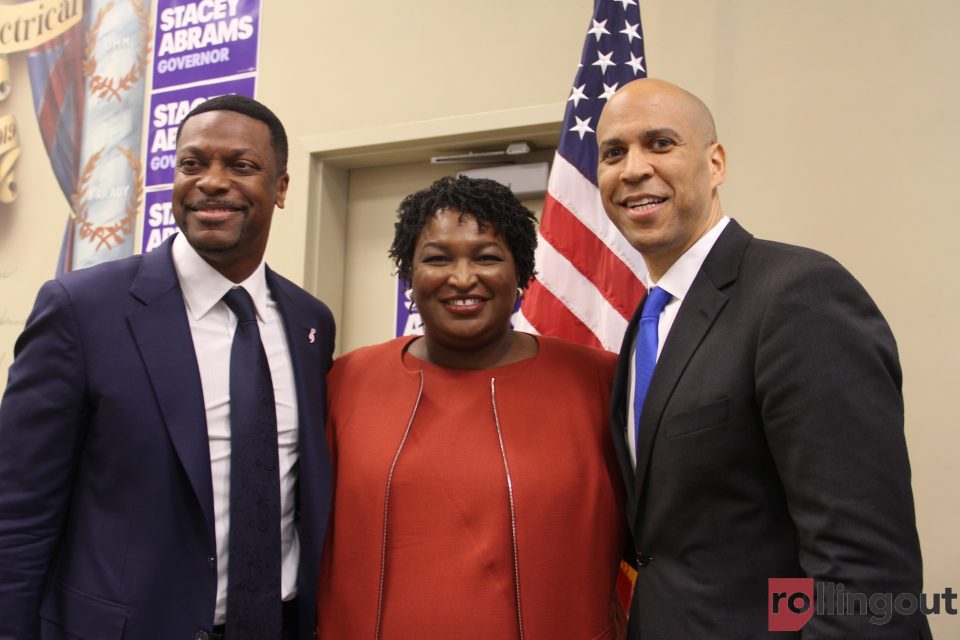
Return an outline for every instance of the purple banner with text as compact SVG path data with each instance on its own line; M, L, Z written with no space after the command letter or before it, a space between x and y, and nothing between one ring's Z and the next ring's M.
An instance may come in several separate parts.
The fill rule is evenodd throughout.
M260 0L195 0L191 2L180 0L158 0L155 45L156 58L154 67L153 88L157 89L253 72L257 66Z
M141 252L146 253L155 249L172 234L178 230L172 214L171 198L172 190L168 188L146 193L145 208L144 231Z
M397 292L395 322L395 334L397 337L405 335L419 335L423 333L422 322L419 312L411 302L411 292L408 283L398 277L397 280Z
M175 158L176 134L181 120L197 105L211 98L228 94L238 94L250 97L254 95L255 77L243 78L195 86L152 94L150 101L147 159L146 186L150 187L172 183Z

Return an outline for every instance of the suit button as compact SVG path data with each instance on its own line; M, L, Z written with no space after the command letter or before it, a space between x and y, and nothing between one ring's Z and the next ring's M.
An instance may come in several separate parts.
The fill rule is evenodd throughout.
M216 567L216 559L214 556L210 556L207 559L208 565L211 569Z
M203 630L198 630L195 635L195 640L210 640L210 635L207 631Z
M651 559L649 555L642 551L639 551L636 556L637 563L640 568L646 567L649 563Z

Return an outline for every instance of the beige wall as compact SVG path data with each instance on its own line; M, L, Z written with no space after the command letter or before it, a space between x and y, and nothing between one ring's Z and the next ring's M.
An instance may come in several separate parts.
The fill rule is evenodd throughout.
M807 245L835 255L867 286L888 318L899 341L904 371L907 425L928 591L960 586L960 512L953 473L960 448L960 432L954 398L960 377L960 289L952 276L960 216L952 191L960 124L953 112L960 101L956 60L960 57L960 4L952 0L806 0L641 0L650 75L672 79L702 96L714 109L731 168L723 193L724 209L758 236ZM292 180L287 209L277 216L268 257L273 267L297 280L312 281L305 268L317 262L306 243L308 214L317 194L309 152L317 140L352 132L355 139L367 139L393 127L440 128L445 120L530 110L561 115L593 3L549 0L303 2L265 1L258 96L283 117L292 139ZM12 321L27 313L38 284L52 273L65 205L50 186L35 191L18 214L23 223L37 225L15 249L0 246L0 272L11 250L24 255L19 289L0 281L0 295ZM32 180L54 185L41 146L20 161ZM0 368L8 365L16 323L0 324ZM960 637L960 621L942 616L932 621L938 637ZM389 299L358 302L366 314L392 314ZM367 263L348 247L349 274L336 281L358 277ZM370 245L357 250L376 256L385 240L374 235ZM323 255L343 264L335 246Z

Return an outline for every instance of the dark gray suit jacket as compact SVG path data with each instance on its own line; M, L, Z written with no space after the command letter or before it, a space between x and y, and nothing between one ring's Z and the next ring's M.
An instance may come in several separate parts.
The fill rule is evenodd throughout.
M639 572L630 619L630 638L661 639L801 637L767 632L768 578L807 577L844 584L847 592L920 594L922 582L920 554L904 435L900 369L895 341L882 315L860 284L831 257L806 249L756 239L732 220L714 245L683 302L659 358L642 413L637 471L632 468L624 436L630 351L639 319L639 307L625 335L612 398L612 431L626 486L627 512ZM864 616L814 615L802 630L804 638L915 638L929 635L925 618L896 616L884 626L871 625Z

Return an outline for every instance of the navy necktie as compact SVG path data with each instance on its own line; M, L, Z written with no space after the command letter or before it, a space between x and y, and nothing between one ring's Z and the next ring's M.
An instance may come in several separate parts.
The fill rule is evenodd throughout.
M648 388L655 368L657 357L659 316L666 305L672 298L671 294L658 287L654 287L649 290L642 308L638 331L636 337L635 360L635 380L633 410L634 416L635 441L637 445L637 456L639 460L639 433L641 415Z
M282 623L281 597L280 492L276 412L272 380L265 352L261 340L252 298L242 287L235 287L224 296L224 301L237 317L238 322L232 345L230 365L230 417L231 437L230 516L226 634L231 640L279 640Z

